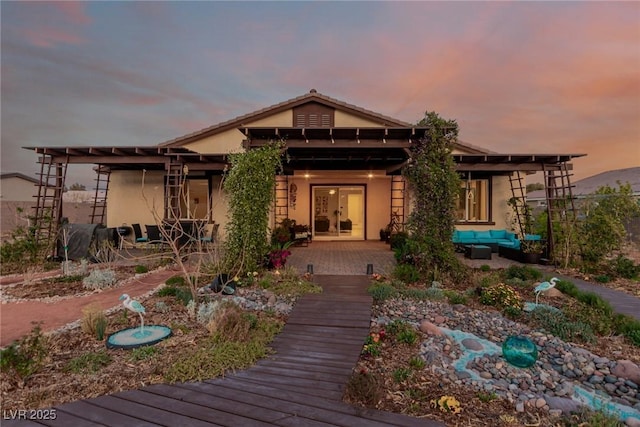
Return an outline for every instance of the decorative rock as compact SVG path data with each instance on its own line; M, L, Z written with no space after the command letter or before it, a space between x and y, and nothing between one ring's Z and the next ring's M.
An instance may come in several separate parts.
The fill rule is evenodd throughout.
M537 398L535 402L535 407L539 409L544 407L547 403L544 398Z
M516 405L516 410L518 413L522 413L525 412L525 407L523 402L517 402Z
M640 419L628 417L624 422L627 427L640 427Z
M631 361L629 360L619 360L615 366L611 369L611 373L615 376L630 380L637 384L640 384L640 367Z
M493 377L493 376L490 372L484 371L479 374L481 378L488 379L494 378Z
M442 324L445 323L446 320L445 317L438 315L437 314L434 318L434 323L438 324Z
M551 411L555 409L560 410L564 413L568 415L572 412L577 412L581 406L578 402L568 398L550 396L546 396L546 403L549 407Z
M484 348L480 342L474 339L468 338L461 340L462 345L466 348L473 351L480 351Z
M434 324L428 321L424 320L420 322L420 331L424 333L429 335L440 336L444 335L442 331Z

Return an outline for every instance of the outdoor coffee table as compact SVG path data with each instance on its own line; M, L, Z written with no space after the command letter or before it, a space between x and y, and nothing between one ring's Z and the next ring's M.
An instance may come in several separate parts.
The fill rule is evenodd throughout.
M465 245L465 257L472 259L491 259L491 251L492 253L491 247L483 245Z

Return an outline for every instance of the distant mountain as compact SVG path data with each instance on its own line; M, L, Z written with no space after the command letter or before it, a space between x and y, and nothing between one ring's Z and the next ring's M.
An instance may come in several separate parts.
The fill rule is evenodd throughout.
M623 184L630 183L634 195L640 196L640 167L628 168L608 171L597 174L572 183L575 187L572 188L572 193L574 197L583 196L594 193L597 189L606 185L617 188L619 182ZM541 200L545 199L545 194L544 190L531 191L526 196L527 200Z

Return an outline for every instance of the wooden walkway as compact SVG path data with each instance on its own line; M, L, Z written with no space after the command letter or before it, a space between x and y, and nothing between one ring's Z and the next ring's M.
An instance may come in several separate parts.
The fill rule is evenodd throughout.
M299 300L282 331L271 344L277 353L260 361L251 368L219 378L197 383L160 384L91 399L55 406L57 419L50 421L4 420L3 426L168 426L228 426L233 427L256 426L351 426L355 427L414 426L432 427L445 425L437 421L351 406L341 401L346 384L357 361L364 341L369 332L372 299L364 292L368 282L367 276L316 276L316 282L322 285L325 291L319 295L307 295Z

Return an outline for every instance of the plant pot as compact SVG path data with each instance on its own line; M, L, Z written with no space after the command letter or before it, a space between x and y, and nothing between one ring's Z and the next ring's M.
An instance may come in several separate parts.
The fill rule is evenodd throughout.
M539 253L522 253L521 256L521 262L528 264L539 264L541 259L541 254Z

